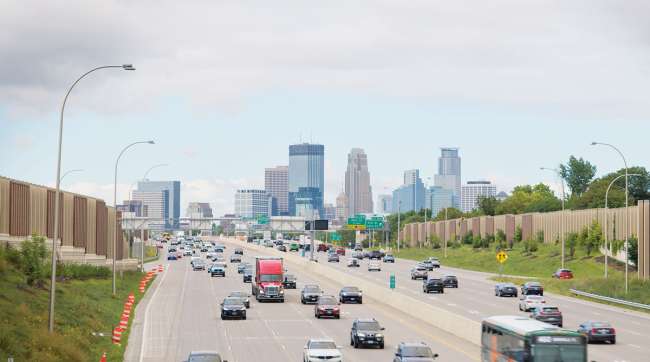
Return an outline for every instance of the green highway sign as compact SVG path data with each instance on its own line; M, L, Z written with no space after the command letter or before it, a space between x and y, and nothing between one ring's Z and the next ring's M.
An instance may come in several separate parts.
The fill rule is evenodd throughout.
M366 228L369 229L375 230L384 228L384 222L383 218L379 217L373 217L373 218L366 220Z
M258 215L257 219L257 223L261 225L265 225L269 223L269 218L267 216L263 215Z
M334 241L340 241L341 239L341 235L337 233L332 233L331 236L331 240Z
M348 225L365 225L366 221L366 219L365 215L362 215L360 214L353 217L348 218Z

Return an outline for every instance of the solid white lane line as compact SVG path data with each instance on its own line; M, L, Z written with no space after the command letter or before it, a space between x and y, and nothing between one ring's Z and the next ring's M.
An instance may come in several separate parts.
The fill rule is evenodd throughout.
M149 316L149 308L155 299L159 290L162 288L164 281L168 273L168 271L166 267L163 275L159 283L151 297L145 309L143 325L142 332L142 340L141 344L139 361L142 362L144 353L147 335L148 322Z

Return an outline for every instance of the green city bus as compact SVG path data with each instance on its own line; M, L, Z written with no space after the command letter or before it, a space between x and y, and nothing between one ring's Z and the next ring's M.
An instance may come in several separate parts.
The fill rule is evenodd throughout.
M481 336L481 362L504 362L509 361L536 362L587 362L587 340L582 334L561 328L529 318L520 316L494 316L483 320Z

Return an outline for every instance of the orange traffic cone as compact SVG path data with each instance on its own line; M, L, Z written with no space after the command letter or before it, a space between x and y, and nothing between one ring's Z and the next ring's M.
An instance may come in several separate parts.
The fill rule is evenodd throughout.
M99 362L107 362L106 352L104 352Z

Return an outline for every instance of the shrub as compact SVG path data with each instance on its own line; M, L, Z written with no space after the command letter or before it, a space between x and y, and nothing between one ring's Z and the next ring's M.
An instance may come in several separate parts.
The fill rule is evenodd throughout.
M602 244L602 239L603 239L601 227L597 221L594 221L589 228L586 227L581 231L580 244L583 249L588 256L590 256L592 252Z
M569 251L569 256L572 260L574 258L576 247L578 243L579 237L578 233L573 232L566 235L565 246Z
M459 242L452 242L448 245L453 249L457 249L461 247L461 243Z
M523 242L524 250L525 253L530 254L531 254L537 251L538 249L538 242L535 240L528 239Z
M472 247L475 249L481 248L483 244L483 242L480 236L478 235L476 236L474 236L472 242Z
M25 275L27 284L31 286L36 284L40 286L43 284L45 276L45 260L48 253L45 244L45 238L43 237L34 235L32 238L24 241L21 246L21 268Z
M464 235L462 240L463 244L470 245L472 245L474 240L473 232L471 231Z
M544 242L545 237L544 232L543 230L538 230L535 237L535 241L538 243L543 244Z
M430 239L431 245L433 249L437 249L441 248L441 243L440 239L437 234L436 236L435 234L430 237Z
M638 257L638 240L636 236L633 236L628 239L628 247L627 254L628 260L637 265Z
M523 239L523 235L522 228L519 226L517 226L515 230L515 234L514 239L515 242L521 242Z

